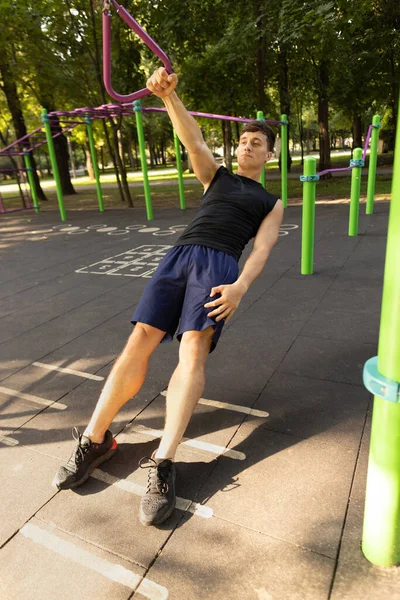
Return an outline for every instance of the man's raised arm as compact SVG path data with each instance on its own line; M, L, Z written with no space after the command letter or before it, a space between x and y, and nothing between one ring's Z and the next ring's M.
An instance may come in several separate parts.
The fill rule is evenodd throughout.
M190 156L195 175L207 189L218 169L218 166L210 150L204 140L200 129L194 118L190 115L174 90L178 81L176 74L168 74L165 68L161 67L155 71L153 75L148 79L147 84L148 89L155 95L162 99L167 109L170 118L180 140L187 150Z

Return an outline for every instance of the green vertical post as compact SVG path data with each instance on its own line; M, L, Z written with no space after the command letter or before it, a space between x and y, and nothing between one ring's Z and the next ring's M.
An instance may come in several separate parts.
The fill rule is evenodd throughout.
M265 163L261 173L260 181L263 187L265 188ZM257 113L256 119L264 121L265 120L263 111L259 110Z
M303 197L302 220L302 244L301 267L301 274L305 275L313 273L314 248L315 210L316 186L316 182L319 177L316 173L316 159L313 157L306 157L304 161L304 174L300 179L303 183Z
M380 115L374 115L372 122L371 143L369 159L367 192L366 213L368 215L373 214L374 204L374 199L376 175L377 159L379 135L380 121Z
M37 214L40 210L36 190L33 174L32 164L28 150L24 147L24 160L27 171L28 180L32 198L34 209Z
M184 191L183 173L179 139L175 130L174 131L174 145L176 157L176 162L178 174L179 197L180 199L180 208L185 211L186 207Z
M368 471L362 547L364 554L369 561L377 565L388 567L394 566L400 562L400 265L399 261L400 251L400 123L398 119L392 185L392 196L390 209L384 278L377 367L384 380L375 391Z
M46 109L43 109L41 115L42 121L44 125L45 131L49 152L50 159L53 173L54 180L55 180L57 196L61 219L64 222L67 218L66 213L64 205L64 201L61 183L57 161L51 130L49 118Z
M351 160L350 165L352 167L350 209L349 216L348 236L357 236L358 234L359 207L361 184L361 175L363 163L362 156L363 152L361 148L355 148L353 152L353 159Z
M85 117L85 122L87 126L87 130L90 150L93 169L95 177L96 183L97 194L100 212L104 212L104 205L102 192L100 180L100 175L98 166L97 157L94 140L92 124L92 120L88 117Z
M148 176L147 161L145 149L145 141L142 116L142 105L140 100L134 100L133 105L136 119L141 165L143 176L144 189L146 206L147 217L148 221L153 219L153 214L151 196L149 181Z
M286 114L282 114L281 117L281 183L281 199L283 204L285 208L287 207L288 187L288 119Z

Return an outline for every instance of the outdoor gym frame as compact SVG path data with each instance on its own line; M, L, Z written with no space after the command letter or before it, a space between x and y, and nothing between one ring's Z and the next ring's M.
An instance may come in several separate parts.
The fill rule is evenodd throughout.
M304 161L304 169L300 179L303 183L302 232L301 274L308 275L313 273L314 253L315 221L316 184L320 177L328 173L352 170L349 219L348 236L358 236L358 223L362 168L364 167L369 143L371 138L371 147L369 157L368 182L367 192L366 215L373 215L378 143L380 123L380 115L375 115L367 133L363 151L360 147L353 150L353 157L350 161L349 167L327 169L316 173L316 157L306 157Z

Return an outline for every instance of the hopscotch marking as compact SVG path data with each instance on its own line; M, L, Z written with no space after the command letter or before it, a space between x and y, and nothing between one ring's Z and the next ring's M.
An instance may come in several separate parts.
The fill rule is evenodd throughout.
M8 446L15 446L19 445L19 441L16 439L8 436L0 435L0 443L1 443Z
M130 589L135 590L150 600L166 600L168 597L168 590L164 587L129 570L117 563L113 563L77 546L76 545L61 538L56 535L33 524L27 523L22 528L20 532L24 537L68 559L97 573L106 578Z
M161 260L172 246L168 245L142 245L117 255L107 258L88 266L83 267L75 271L76 273L95 274L105 274L107 275L151 278Z
M221 446L216 445L198 440L192 439L185 439L180 443L200 450L206 451L219 456L223 455L230 458L238 460L245 460L246 456L244 453ZM164 431L152 429L142 425L135 425L130 427L129 428L129 432L143 434L155 438L161 438Z
M31 365L49 370L65 373L75 375L84 378L96 381L103 381L104 377L99 376L84 372L72 369L57 366L39 362L35 362Z
M0 393L14 397L23 399L43 405L48 406L57 410L63 410L67 409L67 405L53 401L41 398L30 394L26 394L21 392L0 386Z
M202 398L200 398L199 403L200 404L217 408L222 409L238 412L252 416L263 418L266 418L270 416L268 412L250 408L245 406L237 405L232 404L219 401ZM167 389L161 392L162 396L167 397Z
M95 469L91 476L95 479L103 482L107 484L118 488L135 495L142 496L145 494L146 488L135 483L124 479L120 479L98 469ZM196 503L189 499L177 497L176 500L176 508L204 518L211 518L213 515L213 509L209 507Z

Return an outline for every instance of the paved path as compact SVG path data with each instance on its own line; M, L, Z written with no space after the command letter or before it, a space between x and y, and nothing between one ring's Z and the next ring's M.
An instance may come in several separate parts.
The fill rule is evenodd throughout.
M208 362L206 388L177 455L179 509L161 528L142 528L136 516L147 472L137 468L138 459L154 450L163 425L166 385L177 360L178 343L163 345L155 352L147 381L137 397L124 407L113 424L120 451L78 491L57 492L49 485L56 470L72 451L71 427L85 427L104 382L129 333L131 313L161 256L174 242L194 211L158 210L154 221L147 227L143 211L69 212L70 222L60 226L57 213L1 217L0 324L0 458L2 481L0 496L0 597L9 600L120 600L134 599L212 600L400 600L398 571L374 568L362 557L360 546L371 402L360 377L365 360L376 354L388 209L388 204L380 202L373 217L360 216L360 236L347 238L347 205L317 206L314 276L299 274L300 234L300 207L287 208L282 234L264 272L251 287Z

